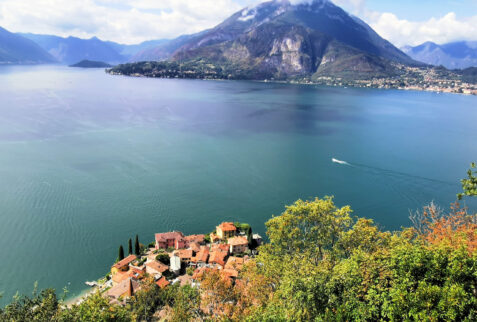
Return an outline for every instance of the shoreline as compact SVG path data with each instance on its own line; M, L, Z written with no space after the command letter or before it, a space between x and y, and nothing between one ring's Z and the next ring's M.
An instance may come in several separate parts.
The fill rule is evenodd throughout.
M347 84L332 84L320 82L309 82L291 81L269 80L236 79L210 78L198 78L176 77L153 77L140 74L130 74L132 75L117 73L116 72L110 73L106 68L105 72L113 76L122 76L136 78L166 79L187 80L221 81L248 81L262 83L283 84L317 86L324 86L338 88L354 88L367 89L390 90L425 92L441 94L454 94L468 96L477 96L477 89L469 93L453 91L447 89L435 89L421 88L413 86L407 87L384 87L374 86L368 82L366 86L346 83Z

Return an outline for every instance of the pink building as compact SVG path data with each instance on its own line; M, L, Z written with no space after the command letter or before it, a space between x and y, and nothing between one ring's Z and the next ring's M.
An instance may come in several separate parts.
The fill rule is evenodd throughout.
M186 247L186 241L182 232L168 232L166 233L157 233L155 236L155 241L156 243L155 248L158 249L165 249L169 248L182 249Z

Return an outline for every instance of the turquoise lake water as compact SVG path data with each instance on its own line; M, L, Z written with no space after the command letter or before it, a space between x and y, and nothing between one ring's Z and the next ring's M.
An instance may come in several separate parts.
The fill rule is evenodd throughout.
M66 285L73 295L85 288L84 281L96 279L104 275L116 257L118 246L138 234L142 242L149 243L157 231L180 230L187 234L209 232L222 220L250 222L258 233L264 234L264 222L296 199L334 194L337 205L351 205L356 216L370 217L387 230L409 225L408 212L433 200L446 208L460 190L459 179L463 178L471 161L477 161L477 97L405 91L334 88L232 81L168 80L110 76L102 70L86 70L55 66L0 67L0 292L4 292L3 305L17 291L30 294L36 280L40 288L53 287L60 291ZM332 163L331 158L347 161L349 165Z

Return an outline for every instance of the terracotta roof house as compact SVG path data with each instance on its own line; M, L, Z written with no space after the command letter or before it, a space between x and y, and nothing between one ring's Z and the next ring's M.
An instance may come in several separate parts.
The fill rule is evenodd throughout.
M155 234L155 248L158 249L165 249L170 248L181 249L186 247L186 241L182 232L177 232L173 231L175 232L159 233Z
M233 223L231 222L224 222L217 226L216 229L216 233L219 238L223 240L227 239L231 237L235 236L237 229Z
M229 257L224 268L227 269L234 269L240 271L242 268L244 263L244 259L242 258L236 257L230 256L232 257Z
M211 264L217 267L223 268L225 265L225 260L228 255L228 253L223 251L219 249L216 249L211 252L209 260L209 264Z
M230 247L230 253L233 254L238 254L246 252L248 249L248 241L246 237L241 236L237 236L228 239L228 243Z
M228 244L214 244L211 246L211 250L219 250L227 253L228 255L229 249L230 248Z
M191 250L195 253L198 253L200 250L200 245L198 243L194 242L192 242L191 244L190 242L189 249Z
M189 245L194 242L200 244L204 244L205 242L205 235L201 234L199 235L190 235L185 237L185 238L187 245Z
M131 270L127 271L118 271L116 274L112 275L112 279L113 285L119 284L125 280L126 280L134 276L134 272Z
M196 256L191 259L191 262L197 265L198 266L203 266L207 264L207 262L209 255L209 248L205 246L202 246L200 250L196 255Z
M187 250L180 250L173 252L184 262L189 263L193 256L193 250L189 249Z
M133 296L139 289L140 291L141 286L139 282L132 278L129 278L114 286L106 292L106 295L111 299L116 299L116 300L122 297L126 297L125 298Z
M146 272L151 275L154 275L163 274L164 272L169 270L169 266L166 265L158 261L151 261L153 262L146 263Z
M114 264L111 269L111 274L114 275L120 271L125 271L129 270L129 264L135 260L137 259L136 255L129 255L129 256Z
M164 277L160 278L156 283L156 285L157 285L162 289L168 286L171 283Z

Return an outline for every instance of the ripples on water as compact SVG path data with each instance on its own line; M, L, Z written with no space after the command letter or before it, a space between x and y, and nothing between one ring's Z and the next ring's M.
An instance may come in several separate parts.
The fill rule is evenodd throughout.
M477 115L475 97L427 93L330 88L244 82L220 82L112 77L99 70L81 70L54 66L0 67L0 242L1 246L0 287L8 301L17 289L28 294L37 279L42 287L54 286L60 291L67 284L74 295L84 288L83 282L103 276L115 258L118 246L138 234L144 244L152 241L154 233L174 229L190 233L209 232L222 220L249 221L257 232L264 234L264 222L274 214L280 214L284 205L300 198L335 195L338 205L350 204L357 215L370 217L389 230L408 224L408 209L415 209L432 200L444 206L453 201L469 163L477 160L475 121ZM331 158L348 161L350 166L333 163Z

